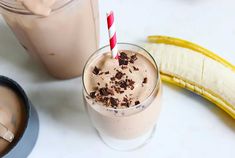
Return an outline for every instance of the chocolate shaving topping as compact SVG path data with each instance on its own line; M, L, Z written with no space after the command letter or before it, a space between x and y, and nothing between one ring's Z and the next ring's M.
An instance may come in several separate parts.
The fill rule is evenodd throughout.
M119 60L119 66L124 65L128 65L128 60L120 59ZM124 70L124 67L123 68Z
M135 82L136 81L134 81L131 79L127 79L128 84L129 86L133 86Z
M110 80L113 81L115 80L115 77L111 77Z
M137 100L136 102L135 100L135 105L137 105L141 103Z
M92 72L96 75L98 75L100 71L100 69L95 66Z
M125 52L121 52L120 55L120 59L128 59L128 57L126 53Z
M118 99L111 97L110 98L110 102L112 107L119 105L118 104Z
M120 87L125 89L126 90L128 86L126 81L122 80L119 82Z
M125 65L122 65L121 68L123 70L129 68Z
M117 72L115 76L116 78L120 80L124 74L122 72L118 71Z
M123 102L122 101L121 106L129 107L129 104L125 102Z
M115 92L120 93L121 89L122 88L118 87L115 86L114 88Z
M147 82L147 77L144 78L142 83L146 84Z
M130 63L134 64L133 63L137 60L137 57L135 53L134 55L132 55L130 59Z
M123 103L122 101L121 106L129 107L131 102L131 100L126 97L123 98Z
M100 101L102 102L106 105L108 106L110 104L109 97L105 97Z
M100 86L104 84L105 83L100 84L102 83L97 82L97 86L92 92L91 91L89 96L94 99L94 101L103 103L104 106L111 107L115 109L116 109L120 106L126 107L130 107L132 104L137 105L141 103L137 100L133 100L132 96L133 95L128 92L129 93L125 94L125 90L129 89L132 90L135 88L135 83L134 78L132 78L125 73L123 72L133 73L133 71L139 71L139 68L134 66L135 61L138 59L136 54L133 54L129 56L127 55L129 54L124 52L126 51L121 51L118 59L119 65L120 66L112 69L117 73L110 77L106 74L109 74L112 72L108 71L104 71L102 72L99 68L95 66L92 72L96 75L103 75L98 77L103 80L106 80L107 77L109 77L109 80L104 86ZM115 98L115 94L119 94L126 95L122 97L124 98L117 99L119 98ZM147 82L147 77L145 77L142 83L142 85ZM129 66L128 65L130 63L134 65ZM126 70L123 69L128 69Z
M95 98L96 94L95 96L96 92L95 91L93 92L91 92L90 95L91 98Z
M134 66L133 67L134 71L138 71L140 69Z
M103 96L114 95L114 94L113 90L106 87L102 87L104 88L100 88L99 91L100 95Z
M129 58L125 52L121 52L120 55L119 62L119 66L124 65L128 65L128 60Z
M128 102L128 98L126 97L124 97L123 100L124 102Z
M104 87L106 88L100 88L99 91L102 96L108 96L109 95L108 88Z

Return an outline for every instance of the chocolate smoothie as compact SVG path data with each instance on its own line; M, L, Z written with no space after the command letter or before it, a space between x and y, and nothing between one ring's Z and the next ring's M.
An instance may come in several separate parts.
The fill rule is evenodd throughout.
M17 94L7 87L0 85L0 156L4 154L18 136L22 134L23 131L25 126L26 116L26 112L25 112L22 100L19 98ZM2 137L9 135L8 136L7 138L11 138L11 133L14 134L14 138L10 139L8 139Z
M119 60L113 59L111 57L111 53L109 52L98 55L89 61L84 70L83 78L84 86L84 97L87 109L93 123L101 136L107 136L116 139L126 140L138 138L153 129L158 117L160 110L161 89L158 69L152 60L139 52L128 50L119 50L120 56Z
M99 40L99 23L98 0L19 0L15 1L11 0L12 2L0 7L2 7L2 13L5 20L12 30L22 45L28 52L32 56L45 66L45 68L54 76L58 78L65 79L81 75L85 62L91 54L97 49ZM7 9L3 8L7 5Z

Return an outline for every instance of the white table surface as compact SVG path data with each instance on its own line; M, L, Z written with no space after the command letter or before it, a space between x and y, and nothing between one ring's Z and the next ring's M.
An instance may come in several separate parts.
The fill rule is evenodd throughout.
M218 158L235 158L235 121L228 115L213 104L190 92L168 84L164 84L163 107L155 136L152 141L141 149L131 152L120 152L112 150L103 144L92 127L87 115L84 110L81 98L81 78L63 81L56 80L47 75L41 67L33 63L18 42L1 18L0 23L0 74L12 78L21 84L24 88L38 111L40 119L40 128L39 137L35 147L29 157L32 158L63 158L94 157L111 158L109 157L124 158L130 157L139 158L189 158L209 157ZM147 35L158 34L168 35L183 38L199 44L217 53L231 62L235 64L235 0L229 0L137 0L112 0L100 0L101 26L101 45L107 44L108 39L105 15L106 11L113 9L116 14L118 36L117 37L119 41L134 42L144 41Z

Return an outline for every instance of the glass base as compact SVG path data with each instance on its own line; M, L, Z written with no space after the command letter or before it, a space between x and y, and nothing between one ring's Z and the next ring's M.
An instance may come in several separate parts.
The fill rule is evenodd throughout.
M148 143L150 141L154 134L156 129L156 124L153 128L143 135L137 138L124 140L120 139L116 139L111 137L98 132L98 134L101 139L106 145L115 150L122 151L128 151L135 150L142 147Z

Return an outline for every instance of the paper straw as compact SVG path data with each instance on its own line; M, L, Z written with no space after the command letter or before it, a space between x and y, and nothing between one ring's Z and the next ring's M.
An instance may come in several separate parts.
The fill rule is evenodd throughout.
M112 56L113 58L118 59L119 55L118 54L117 43L116 34L116 30L114 20L114 15L113 11L109 11L111 12L107 13L107 21L109 36L110 50L111 48Z

